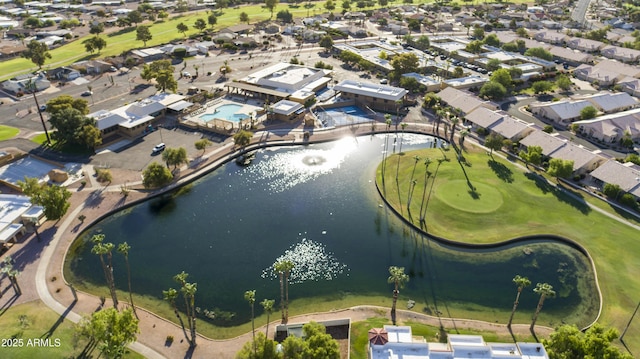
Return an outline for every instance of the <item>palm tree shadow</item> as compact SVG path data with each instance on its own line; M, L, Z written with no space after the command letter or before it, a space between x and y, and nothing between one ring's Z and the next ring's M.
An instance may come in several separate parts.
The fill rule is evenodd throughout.
M73 301L67 308L60 316L57 321L53 324L51 328L40 337L42 339L47 339L51 337L56 330L60 324L62 324L67 316L71 311L77 302L78 301Z
M574 191L561 187L559 183L558 187L552 185L543 177L533 172L529 172L524 175L529 179L535 182L536 186L541 190L543 194L550 193L554 195L558 201L563 202L573 207L577 210L586 215L592 211L582 195Z

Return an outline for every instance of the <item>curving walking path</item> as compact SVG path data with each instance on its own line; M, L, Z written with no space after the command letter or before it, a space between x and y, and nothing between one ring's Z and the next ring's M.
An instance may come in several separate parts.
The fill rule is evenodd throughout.
M55 278L63 278L63 264L65 254L78 233L107 214L184 184L214 169L235 156L236 152L231 142L226 142L180 170L180 178L169 187L156 191L147 191L142 188L139 174L113 173L116 183L104 188L89 175L87 187L79 189L72 195L72 209L55 228L52 224L43 232L43 250L37 261L37 267L32 278L21 277L22 287L35 286L37 292L31 300L39 298L48 306L71 321L76 322L82 319L80 313L91 313L102 306L98 297L77 291L78 300L74 301L71 289ZM227 340L213 340L199 336L196 349L190 352L181 328L169 321L139 307L137 311L140 318L140 333L137 341L129 347L148 358L170 358L181 357L204 358L234 358L236 353L251 337L251 333ZM466 328L491 331L504 335L510 334L505 325L494 323L463 319L438 318L411 311L398 311L399 318L447 328ZM357 321L382 315L388 308L360 306L331 312L307 314L290 318L290 323L348 318ZM303 144L303 129L281 129L255 133L249 148L278 144ZM372 133L371 123L355 127L312 131L312 142L328 141L346 135L359 135ZM431 124L410 124L406 131L433 135ZM514 335L529 335L529 325L513 325ZM537 334L547 335L552 332L551 328L536 326ZM633 225L596 207L592 208L628 225ZM132 190L126 198L120 192L124 183ZM386 124L378 124L374 132L386 132ZM172 345L166 345L165 340L169 334L176 338ZM274 333L278 320L269 324L269 332ZM87 217L82 223L77 217L82 214ZM265 330L264 326L256 330ZM122 301L121 306L128 305ZM32 238L30 245L34 245Z

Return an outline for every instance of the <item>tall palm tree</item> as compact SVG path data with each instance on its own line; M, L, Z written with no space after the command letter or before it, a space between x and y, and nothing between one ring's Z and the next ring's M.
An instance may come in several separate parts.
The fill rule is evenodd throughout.
M541 310L544 302L547 297L554 298L556 293L551 285L547 283L537 283L536 288L532 289L536 294L541 295L535 312L533 317L531 327L530 325L530 329L533 333L536 321Z
M271 300L265 299L260 303L267 314L267 323L265 336L268 338L269 320L270 314L272 313L275 302L275 300Z
M129 250L131 249L127 242L122 242L124 243L119 244L117 250L120 253L124 256L127 269L128 288L129 292L130 302L133 309L134 315L138 318L135 306L133 301L131 285L131 280L130 265L128 259Z
M404 123L400 124L402 131L400 137L400 142L398 152L398 157L396 173L396 182L398 181L399 171L399 167L401 158L402 148L402 144L404 131L408 124L407 123Z
M525 287L531 286L531 282L527 277L523 277L519 275L517 275L513 278L513 282L517 287L517 294L513 305L512 312L509 319L507 326L509 328L511 328L512 321L516 310L519 303L519 299L522 291Z
M451 126L450 143L453 144L454 144L453 139L454 141L454 136L456 127L460 120L457 116L454 116L450 118Z
M396 306L399 293L399 289L404 287L404 284L409 281L409 277L404 271L404 267L391 266L389 269L390 276L388 278L388 283L394 284L393 296L393 300L391 312L391 316L393 325L396 325Z
M290 272L294 266L293 262L286 260L282 260L274 264L274 269L276 273L278 273L280 279L281 299L282 323L285 324L288 322L288 315L289 289L288 291L289 283L289 278Z
M255 320L254 311L254 307L256 290L249 290L244 292L244 299L250 304L251 310L252 332L254 351L254 356L258 357L257 356L257 350L255 336L255 323L254 318Z
M197 291L197 283L190 283L186 281L189 274L183 271L182 272L174 276L174 280L178 282L181 286L180 292L182 292L185 303L186 313L187 317L187 321L189 325L190 331L190 338L188 338L189 343L192 348L196 346L196 319L195 298L195 294Z
M92 242L94 243L91 252L99 256L105 277L115 309L118 310L118 301L113 274L112 257L112 251L114 247L113 243L104 242L105 234L97 234L92 237Z
M459 142L460 146L463 147L464 147L464 143L465 137L469 135L469 130L465 129L462 129L459 134L460 137Z
M383 151L383 158L382 173L382 177L383 183L384 185L385 172L386 158L388 154L388 140L390 127L392 124L391 116L390 114L386 114L384 115L385 119L385 123L387 128L385 136L385 141Z
M424 217L425 217L423 213L425 202L427 190L427 184L431 174L428 169L432 161L430 158L426 158L424 162L425 167L424 182L423 193L421 205L420 210L420 222L424 222Z
M184 322L178 310L175 300L177 298L178 294L177 290L173 288L169 288L168 290L162 292L164 300L165 300L170 304L174 311L174 312L180 323L183 331L185 333L185 337L187 337L187 341L189 339L186 333Z

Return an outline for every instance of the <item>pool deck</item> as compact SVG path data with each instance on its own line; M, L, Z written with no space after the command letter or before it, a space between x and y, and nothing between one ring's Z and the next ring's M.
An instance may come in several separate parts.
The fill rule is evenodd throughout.
M256 116L257 111L261 110L264 108L258 104L261 102L255 100L241 101L231 97L224 97L219 99L215 99L209 102L202 108L185 118L184 121L188 121L200 126L208 127L212 125L217 125L221 127L233 129L238 127L239 121L228 120L228 119L215 117L208 121L203 120L200 116L216 113L216 109L224 105L237 105L242 106L234 113L239 114L243 114L250 118L252 113L254 120L259 120Z

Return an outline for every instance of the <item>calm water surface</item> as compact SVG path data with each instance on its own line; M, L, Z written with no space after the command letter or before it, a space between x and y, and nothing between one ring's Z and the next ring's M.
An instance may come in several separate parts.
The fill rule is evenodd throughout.
M76 282L89 281L100 285L105 283L98 259L90 251L89 236L99 231L106 234L106 240L116 244L126 241L131 245L130 258L133 288L137 292L162 298L162 290L176 286L171 277L183 270L190 274L189 280L198 283L197 305L204 309L233 313L232 319L215 321L222 326L249 321L248 305L243 299L244 290L256 289L258 302L265 298L279 299L279 282L268 270L275 260L289 250L289 257L299 262L290 291L291 299L318 296L337 299L350 293L391 295L391 286L386 283L389 265L404 266L412 278L400 298L426 302L429 308L414 308L427 311L438 310L447 316L448 302L469 302L489 308L510 308L516 291L511 281L515 274L527 276L534 282L550 282L558 291L558 298L546 302L544 311L569 316L581 305L581 321L592 319L597 301L595 294L582 298L576 288L582 288L582 292L593 293L593 276L582 255L574 249L544 239L522 245L482 251L466 251L439 245L405 225L383 206L374 184L375 168L381 162L385 139L393 150L394 136L348 138L334 142L306 146L278 147L260 151L252 165L242 168L232 161L200 180L187 192L177 196L154 199L109 217L89 229L72 248L67 262ZM426 136L404 135L403 151L433 146L433 139ZM121 255L113 254L117 286L126 291L126 270ZM534 311L536 299L533 293L522 297L521 309Z

